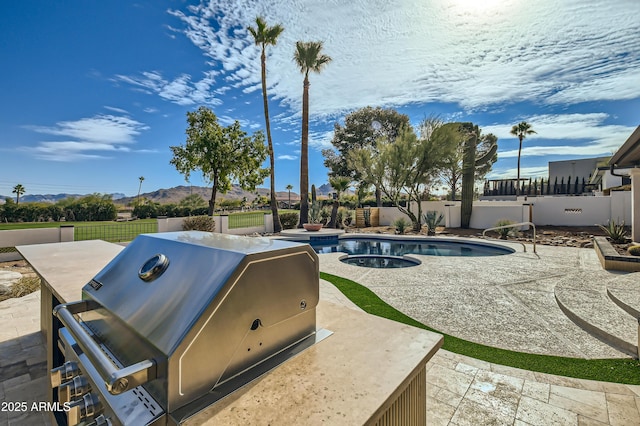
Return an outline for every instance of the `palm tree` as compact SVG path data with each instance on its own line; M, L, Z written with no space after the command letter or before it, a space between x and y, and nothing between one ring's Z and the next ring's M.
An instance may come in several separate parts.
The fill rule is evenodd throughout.
M351 185L351 178L343 176L336 176L332 177L329 177L329 183L336 192L336 196L333 205L330 222L330 227L335 227L339 224L336 223L337 214L340 203L340 195L347 190Z
M21 195L25 193L26 190L25 189L22 184L18 184L13 188L12 193L16 193L16 204L19 204L19 199Z
M270 207L272 212L274 231L276 234L282 230L282 226L278 214L278 208L276 199L275 182L275 159L270 129L266 80L266 55L265 51L267 45L275 45L278 37L284 30L282 26L278 24L272 27L268 27L263 17L256 17L256 27L247 27L248 30L254 38L256 46L261 46L261 74L265 121L266 125L266 130L270 160Z
M140 195L142 182L145 180L144 176L141 176L138 178L140 182L139 184L139 188L137 198L137 205L140 205Z
M329 56L321 53L323 42L319 41L313 42L304 42L298 41L296 44L296 50L294 54L294 60L299 67L301 72L304 76L303 87L302 122L301 153L300 188L300 219L299 228L308 221L309 204L308 197L308 148L309 118L309 80L308 76L310 71L318 73L332 60Z
M518 137L519 141L519 145L517 165L517 174L516 191L516 195L520 195L520 165L521 157L522 143L526 136L532 134L536 134L536 133L527 122L523 121L518 124L513 126L510 132L513 135Z
M290 210L291 206L291 191L293 188L294 187L290 184L289 183L286 187L286 189L288 192L288 207Z

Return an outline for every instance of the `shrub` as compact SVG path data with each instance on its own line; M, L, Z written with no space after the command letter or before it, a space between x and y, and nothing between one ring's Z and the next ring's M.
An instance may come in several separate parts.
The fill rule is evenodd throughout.
M614 220L610 220L606 226L602 225L598 225L607 235L614 243L626 243L626 231L624 221L618 224L616 224Z
M285 212L279 214L280 221L283 229L293 229L297 226L299 219L299 214L295 212Z
M503 228L495 230L498 234L500 239L506 240L508 236L514 236L518 235L518 231L512 227L507 228ZM516 223L507 219L501 219L496 222L495 227L510 225Z
M640 245L633 245L628 248L628 253L633 256L640 256Z
M342 227L347 227L351 225L351 224L354 220L354 211L349 209L345 207L339 207L337 214L337 223L342 225Z
M400 218L396 220L395 220L393 224L393 225L396 229L396 231L400 234L404 234L404 233L406 229L410 224L404 218Z
M424 221L428 228L428 235L435 235L435 230L441 223L444 218L443 214L436 211L427 211L423 216Z
M212 216L192 216L184 219L182 225L182 229L186 231L191 230L196 230L200 231L213 232L215 229L215 222Z

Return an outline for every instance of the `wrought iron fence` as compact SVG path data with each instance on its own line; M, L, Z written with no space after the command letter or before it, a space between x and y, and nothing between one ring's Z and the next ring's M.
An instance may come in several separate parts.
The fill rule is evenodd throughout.
M107 223L96 225L87 225L75 226L75 231L74 240L77 241L98 239L110 242L117 242L132 241L137 235L145 233L156 233L158 229L156 220L152 222L127 222Z
M568 177L565 183L565 178L558 179L557 177L553 180L541 178L539 179L520 179L520 195L528 195L532 196L541 195L581 195L586 192L589 192L594 188L588 184L584 178L575 177L575 178ZM516 195L518 184L516 179L500 179L498 180L486 180L484 186L483 195L487 196L508 195Z
M229 229L247 228L264 226L265 216L265 212L257 212L253 213L243 213L233 214L228 216L229 220Z

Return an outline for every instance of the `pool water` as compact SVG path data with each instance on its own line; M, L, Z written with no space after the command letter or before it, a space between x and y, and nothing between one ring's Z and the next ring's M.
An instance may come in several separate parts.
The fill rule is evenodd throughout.
M504 255L512 253L516 250L503 246L487 243L477 243L465 241L434 240L404 240L364 238L344 238L332 243L326 242L310 242L317 253L333 253L340 252L355 255L400 256L412 254L435 256L468 256L472 257Z
M370 268L402 268L414 266L421 264L419 260L406 257L380 256L376 255L349 255L339 258L341 262L351 265Z

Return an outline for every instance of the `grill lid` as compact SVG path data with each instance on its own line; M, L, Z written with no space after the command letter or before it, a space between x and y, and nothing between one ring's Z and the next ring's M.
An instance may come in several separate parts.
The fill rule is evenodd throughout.
M165 354L171 354L198 319L241 265L261 258L274 257L288 253L312 257L306 250L300 251L300 243L264 238L248 238L222 234L194 231L140 235L112 260L83 290L83 299L94 299L108 311L123 321ZM283 279L307 278L288 276L286 270L277 272L283 274Z

